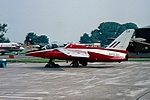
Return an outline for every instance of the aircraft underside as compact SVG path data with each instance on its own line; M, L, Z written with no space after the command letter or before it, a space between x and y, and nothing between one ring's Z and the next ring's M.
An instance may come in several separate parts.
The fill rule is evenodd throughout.
M87 66L88 62L87 61L83 61L73 60L70 64L70 66L74 67L78 67L80 63L82 66ZM53 59L48 60L50 61L44 66L47 67L59 67L60 65L55 63ZM68 59L66 62L68 63Z
M70 64L70 66L74 67L78 67L80 63L82 66L87 66L87 62L74 61L73 60ZM51 58L49 61L45 66L46 67L59 67L60 65L55 63Z

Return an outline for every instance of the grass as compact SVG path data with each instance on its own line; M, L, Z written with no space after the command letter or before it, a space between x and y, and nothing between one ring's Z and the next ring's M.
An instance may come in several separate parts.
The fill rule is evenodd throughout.
M36 58L32 57L34 58L28 58L14 59L8 59L7 62L15 63L19 62L26 63L46 63L50 60L48 59L40 58ZM66 60L61 60L55 59L55 62L64 62Z
M14 62L12 63L18 62L31 63L46 63L50 60L49 59L39 58L22 58L20 59L8 59L7 62Z
M150 58L129 58L128 61L150 61Z
M16 52L14 50L13 52L5 53L5 55L16 55ZM28 51L27 50L23 50L23 51L17 53L20 54L24 54Z

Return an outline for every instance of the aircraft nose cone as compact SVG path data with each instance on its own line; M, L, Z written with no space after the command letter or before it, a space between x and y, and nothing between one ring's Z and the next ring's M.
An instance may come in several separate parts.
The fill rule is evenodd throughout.
M44 54L39 51L28 51L28 53L27 51L25 55L28 56L40 57L44 56L42 55Z

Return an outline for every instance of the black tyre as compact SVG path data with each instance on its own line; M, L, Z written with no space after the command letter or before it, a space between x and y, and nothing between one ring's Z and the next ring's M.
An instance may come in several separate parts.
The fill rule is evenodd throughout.
M50 67L49 64L46 64L45 67L46 68Z
M87 62L83 62L82 65L83 66L87 66Z
M54 67L55 65L55 63L54 62L50 62L49 65L49 67Z
M83 66L87 66L87 62L85 61L79 61L79 63Z
M74 67L78 67L79 65L78 61L74 61L76 62L73 62L72 66Z

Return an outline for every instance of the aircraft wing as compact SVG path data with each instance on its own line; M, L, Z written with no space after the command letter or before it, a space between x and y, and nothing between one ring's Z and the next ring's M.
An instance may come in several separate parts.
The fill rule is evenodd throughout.
M85 58L89 58L90 56L87 51L76 50L70 49L61 48L57 48L57 50L67 55L67 56L78 57Z

